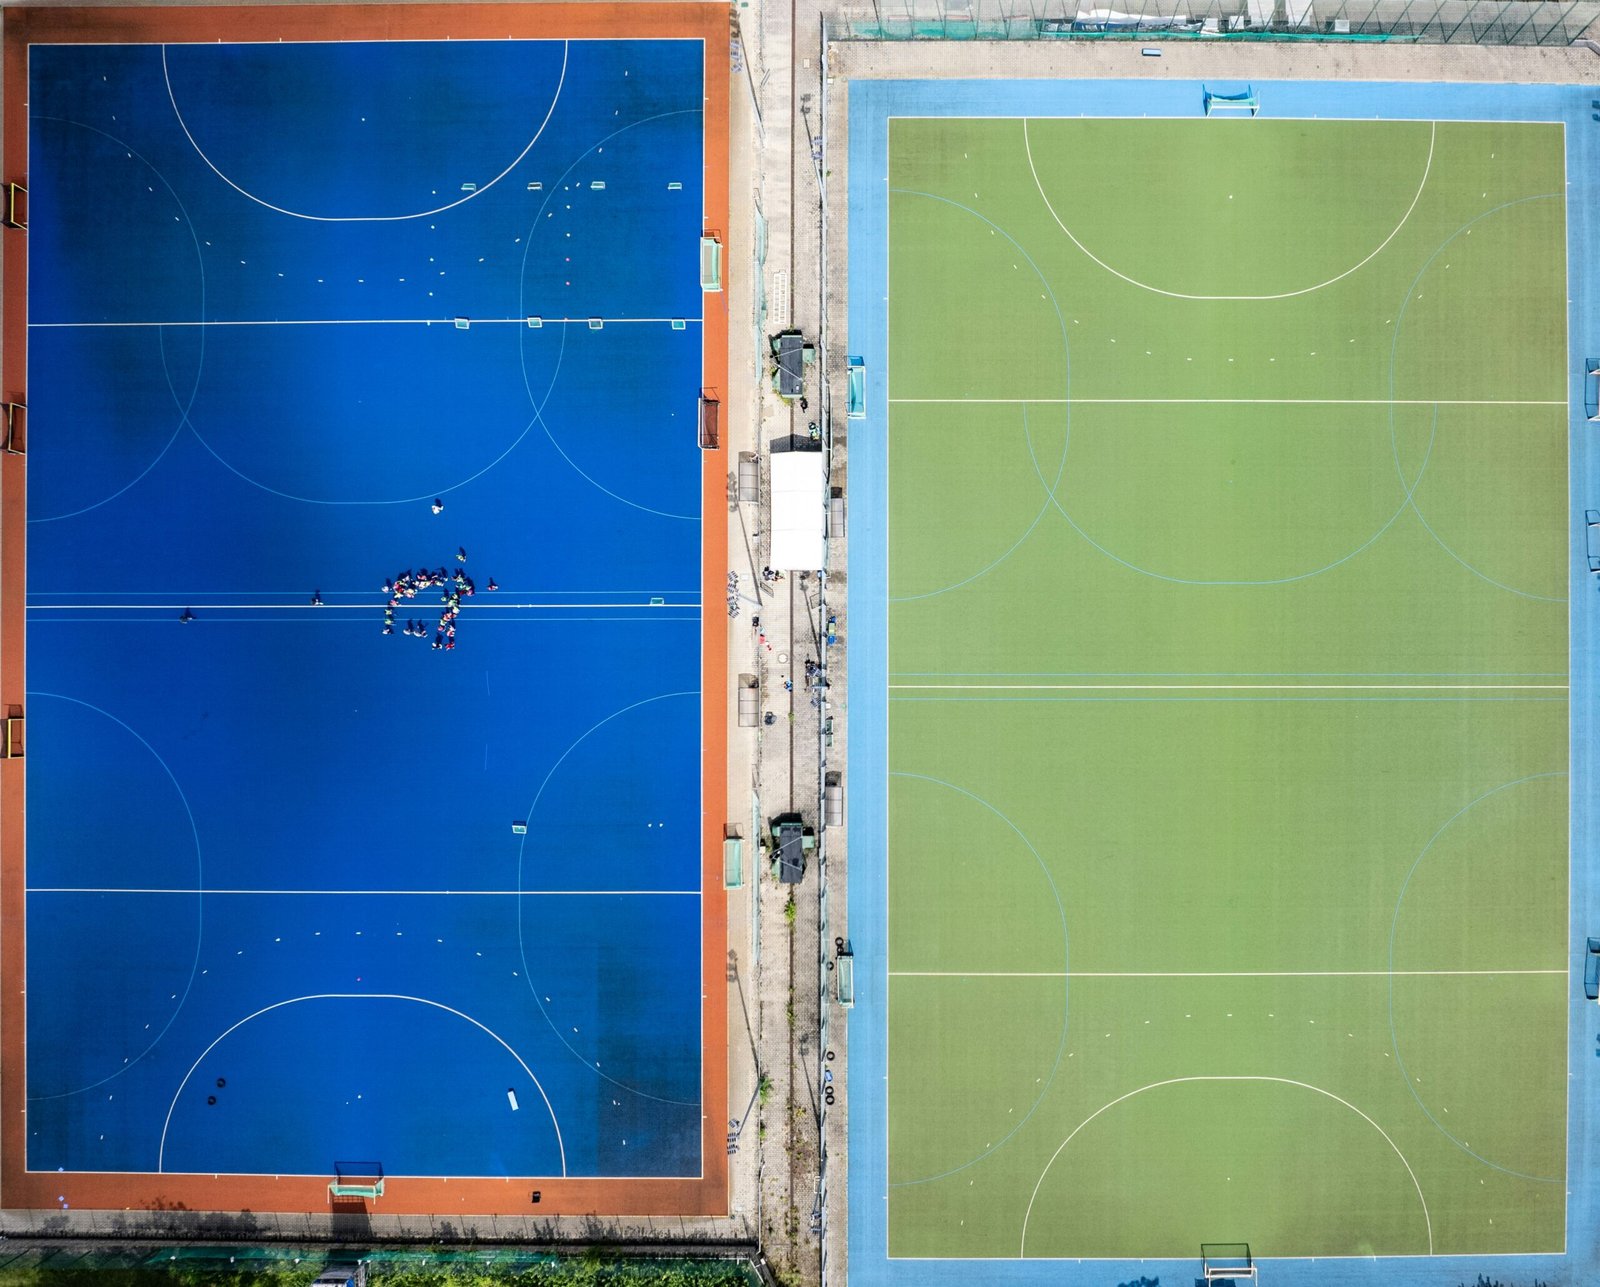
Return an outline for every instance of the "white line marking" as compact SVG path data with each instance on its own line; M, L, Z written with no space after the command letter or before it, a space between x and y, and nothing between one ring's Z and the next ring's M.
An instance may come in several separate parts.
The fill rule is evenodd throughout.
M1430 122L1430 139L1428 155L1418 188L1408 209L1384 240L1363 259L1343 272L1322 282L1296 290L1273 294L1253 295L1210 295L1175 292L1152 286L1127 276L1102 261L1078 240L1058 215L1045 192L1034 164L1028 130L1029 121L1025 116L1022 121L1025 150L1030 170L1040 196L1051 216L1068 238L1087 258L1112 275L1138 288L1171 298L1195 301L1267 301L1287 299L1311 293L1336 283L1356 272L1382 252L1407 223L1420 199L1429 176L1436 143L1437 121Z
M542 991L534 982L534 967L528 960L523 917L516 917L519 957L523 965L522 976L534 1003L554 1035L578 1062L601 1079L642 1098L682 1106L697 1106L705 1102L704 1070L707 1062L702 1060L702 1099L698 1101L678 1100L669 1096L652 1094L602 1071L598 1062L577 1049L551 1015L541 997ZM523 817L531 822L538 816L539 806L548 785L569 757L583 742L609 723L655 703L693 697L698 704L699 694L690 689L663 693L637 700L604 716L575 738L548 769ZM527 834L518 837L517 877L521 888L528 860L526 852ZM703 946L704 928L702 915L701 937ZM702 1005L702 1036L704 1028L704 1009Z
M992 398L982 397L938 398L889 398L890 404L1063 405L1292 405L1456 406L1533 406L1568 407L1569 400L1411 399L1371 398L1365 399L1335 398L1093 398L1080 396L1068 398Z
M328 326L435 325L455 329L454 316L426 318L248 319L222 320L35 322L28 323L29 329L156 328L203 327ZM606 326L630 324L669 324L675 322L700 325L704 319L691 317L607 317L602 318ZM548 317L541 319L542 326L573 325L587 327L594 314L581 317ZM527 318L488 318L470 317L472 326L500 325L527 326Z
M701 890L594 889L588 890L545 890L351 889L288 889L83 887L29 887L25 892L31 894L97 894L241 896L440 897L456 896L511 897L569 896L578 897L639 896L647 897L670 896L700 897Z
M387 1169L383 1171L385 1180L492 1180L502 1186L506 1181L505 1175L411 1175ZM251 1180L266 1178L259 1170L163 1170L159 1175L195 1175L211 1180L239 1177ZM602 1180L621 1181L644 1180L704 1180L704 1175L612 1175L607 1171L604 1175L582 1175L575 1180ZM327 1172L308 1173L283 1170L271 1173L274 1180L316 1180L325 1185L331 1177ZM154 1175L158 1172L143 1172L139 1170L112 1170L112 1172L93 1172L97 1175ZM59 1175L53 1167L47 1170L26 1170L23 1175ZM1474 1252L1474 1255L1518 1255L1518 1252ZM1371 1260L1371 1257L1343 1257L1347 1260ZM1323 1255L1316 1260L1340 1260L1330 1255Z
M1564 1102L1560 1120L1563 1125L1563 1155L1566 1166L1563 1178L1575 1175L1573 1152L1573 1132L1571 1125L1572 1041L1566 1044L1566 1076L1563 1080ZM1563 353L1572 353L1572 318L1578 296L1572 282L1574 254L1569 250L1565 256L1564 277L1568 307L1563 313ZM1566 868L1568 877L1567 904L1569 911L1573 907L1574 885L1577 875L1574 857L1573 828L1567 828ZM1560 124L1563 171L1562 193L1571 192L1568 153L1570 144L1565 121ZM1574 234L1567 201L1562 201L1563 244L1567 245ZM1561 1255L1566 1256L1570 1233L1571 1215L1563 1203L1563 1237ZM1566 457L1566 486L1571 490L1573 479L1573 453L1570 447ZM1573 639L1572 594L1567 596L1567 639ZM1571 783L1569 779L1569 818L1574 812L1570 796ZM1569 725L1569 767L1573 736Z
M567 1167L563 1139L554 1109L540 1081L518 1052L496 1033L478 1020L460 1010L431 999L401 994L368 993L352 994L327 993L290 998L265 1006L237 1021L216 1037L200 1054L180 1082L167 1111L158 1148L157 1173L163 1170L165 1145L173 1113L187 1083L196 1070L214 1048L240 1027L271 1011L306 1001L325 1000L395 1000L412 1002L442 1010L467 1022L482 1031L507 1051L533 1082L546 1106L556 1135L561 1162L561 1176L566 1177Z
M1564 672L1226 672L925 672L902 671L892 673L912 678L977 678L984 679L1081 677L1086 678L1288 678L1303 679L1326 678L1506 678L1510 677L1539 678L1567 678Z
M496 593L502 596L513 594L576 595L606 596L611 595L671 595L689 597L698 602L700 589L678 589L657 587L597 589L579 588L540 591L520 588L508 590L503 587ZM168 590L139 591L135 590L54 591L40 589L28 592L33 598L66 597L81 593L104 595L118 594L130 598L145 595L171 598L175 592ZM330 597L363 595L375 597L379 592L374 589L351 590L346 588L327 592ZM268 590L250 589L239 592L260 595L279 593L291 596L295 602L303 602L304 596L302 591L273 592ZM192 598L181 595L185 604L196 605L211 601L203 593Z
M1090 119L1095 120L1184 122L1199 129L1216 128L1205 124L1208 119L1191 112L1181 115L1141 113L1135 115L1103 114L1058 118L1064 120ZM1455 117L1441 118L1450 124L1487 124L1499 126L1540 126L1563 125L1561 120L1538 118L1519 119ZM1351 117L1319 115L1314 117L1272 117L1277 121L1293 121L1306 124L1327 122L1373 124L1379 119L1371 115ZM947 121L952 118L947 114L903 113L895 112L886 118L891 121ZM986 114L978 119L986 122L996 120L1043 120L1036 114L1000 113ZM1382 118L1381 124L1406 124L1423 122L1426 118ZM896 1259L918 1259L918 1257L890 1257ZM231 43L247 44L264 43L244 41ZM1484 1254L1533 1254L1509 1252ZM985 1259L980 1256L963 1259ZM1362 1260L1371 1256L1355 1256Z
M308 607L303 601L291 603L241 603L195 600L136 604L118 603L28 604L28 611L86 611L90 610L177 611L194 607L216 611L258 610L287 611L304 611ZM699 608L698 601L676 601L659 605L638 601L619 603L510 603L495 601L461 605L474 612L481 610L637 610L643 608L674 609ZM318 612L332 615L341 611L381 611L383 606L375 592L372 604L352 603L323 604ZM438 604L420 596L416 599L402 599L396 612L409 611L424 617Z
M1084 690L1089 691L1175 691L1194 690L1211 691L1350 690L1401 691L1420 690L1545 690L1568 691L1567 684L1303 684L1006 684L969 683L965 684L889 684L890 690L1027 691Z
M378 222L400 222L437 215L453 209L489 191L519 165L539 141L558 104L568 69L570 42L564 41L562 63L557 85L545 115L534 134L520 153L501 172L466 195L432 209L396 215L348 216L323 216L296 211L275 205L246 190L216 166L194 138L177 103L171 81L165 42L160 47L164 83L174 115L186 138L197 155L223 182L249 200L277 213L310 221L334 223Z
M1429 1256L1433 1254L1431 1219L1420 1184L1408 1161L1388 1133L1369 1116L1350 1102L1331 1092L1307 1083L1274 1076L1223 1075L1219 1076L1189 1076L1168 1079L1137 1088L1103 1105L1077 1126L1062 1142L1045 1166L1031 1196L1024 1219L1018 1258L1026 1258L1027 1227L1037 1195L1051 1167L1076 1134L1102 1113L1126 1100L1150 1090L1187 1082L1236 1081L1271 1082L1289 1085L1309 1090L1333 1100L1359 1115L1381 1135L1404 1165L1418 1194L1426 1224Z
M119 1077L141 1061L165 1038L186 1005L197 977L204 944L204 907L198 902L194 910L196 918L196 943L189 976L181 996L167 1021L146 1047L115 1070L89 1083L74 1086L66 1090L43 1093L24 1097L33 1100L63 1099L93 1090ZM197 884L205 879L203 847L191 805L179 780L166 760L147 739L130 725L109 711L78 698L34 689L28 696L63 701L89 710L119 726L145 748L166 774L185 810L194 841Z
M1244 978L1454 976L1549 975L1566 976L1569 972L1566 968L1471 970L1442 969L1426 970L1264 971L1137 972L1130 971L1096 972L1075 970L1070 972L942 971L889 971L889 977L955 978L1121 978L1140 979L1163 978Z

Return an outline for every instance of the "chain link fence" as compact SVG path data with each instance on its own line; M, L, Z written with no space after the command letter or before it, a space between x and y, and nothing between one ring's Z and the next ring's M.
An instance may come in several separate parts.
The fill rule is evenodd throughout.
M831 8L825 32L828 40L963 40L1164 39L1401 42L1514 46L1566 46L1579 39L1600 16L1600 0L849 0Z

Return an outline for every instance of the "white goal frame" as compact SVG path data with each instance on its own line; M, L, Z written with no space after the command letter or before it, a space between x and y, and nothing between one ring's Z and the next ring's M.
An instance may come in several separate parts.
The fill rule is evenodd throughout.
M1259 99L1252 87L1247 85L1243 94L1224 95L1215 93L1207 89L1203 91L1203 108L1205 117L1226 113L1242 113L1254 117L1258 115L1260 108Z
M1202 1244L1202 1265L1204 1282L1208 1283L1224 1281L1257 1283L1258 1279L1257 1268L1247 1243L1220 1244Z

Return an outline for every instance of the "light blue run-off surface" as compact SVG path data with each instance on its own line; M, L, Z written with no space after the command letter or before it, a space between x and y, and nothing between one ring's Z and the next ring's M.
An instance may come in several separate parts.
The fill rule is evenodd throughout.
M893 117L1198 117L1204 90L1236 92L1240 82L1048 81L857 81L849 87L849 352L863 357L868 373L865 417L851 432L852 545L850 758L852 766L849 903L857 972L857 1005L850 1015L849 1194L849 1273L857 1286L1078 1284L1106 1287L1152 1279L1185 1285L1199 1276L1198 1248L1194 1260L1067 1261L891 1259L887 1253L887 525L887 314L888 122ZM1262 1266L1263 1282L1311 1287L1451 1287L1485 1277L1518 1286L1576 1287L1600 1281L1600 1165L1589 1139L1600 1116L1600 1015L1581 995L1586 937L1600 931L1600 873L1596 864L1595 658L1598 581L1587 571L1583 509L1600 506L1600 449L1583 413L1583 362L1600 354L1600 298L1589 276L1600 262L1600 130L1592 85L1254 82L1264 117L1293 118L1558 121L1566 124L1571 405L1570 462L1571 552L1571 1002L1567 1254L1560 1256L1402 1257L1270 1261ZM1218 128L1248 127L1244 117L1218 121Z

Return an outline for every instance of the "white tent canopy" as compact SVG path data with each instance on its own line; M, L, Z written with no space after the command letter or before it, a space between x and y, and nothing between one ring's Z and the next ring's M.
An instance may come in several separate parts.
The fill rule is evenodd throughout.
M826 509L824 456L820 450L802 450L771 453L771 550L769 566L779 571L817 571L823 567L825 556L824 522Z

